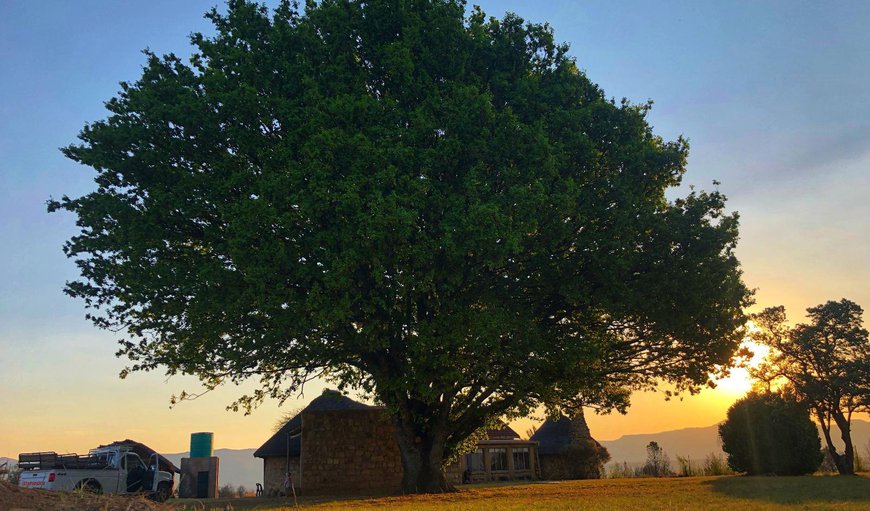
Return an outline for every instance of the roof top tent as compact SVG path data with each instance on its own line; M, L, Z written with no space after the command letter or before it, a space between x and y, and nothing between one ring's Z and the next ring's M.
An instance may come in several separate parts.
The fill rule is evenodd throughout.
M176 466L168 459L158 453L153 449L142 443L129 439L117 441L104 445L99 446L97 449L119 446L128 446L130 450L140 456L142 460L150 463L151 459L156 456L158 463L158 469L175 474L180 473L180 469Z

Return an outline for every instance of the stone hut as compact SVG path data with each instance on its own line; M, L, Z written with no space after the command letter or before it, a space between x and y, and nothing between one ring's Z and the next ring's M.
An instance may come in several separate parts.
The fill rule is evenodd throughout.
M263 486L265 495L275 495L284 491L285 473L290 472L296 493L310 495L355 492L373 493L394 491L400 487L402 472L401 462L392 424L383 409L360 403L331 390L326 390L304 409L284 425L253 454L264 462Z
M264 462L263 486L265 495L275 495L284 491L285 473L290 473L297 494L311 495L352 493L361 494L393 493L400 489L403 470L393 424L383 408L360 403L331 390L326 390L304 409L285 424L254 453L255 457L262 458ZM486 439L478 442L476 451L465 456L446 470L447 479L453 483L523 479L538 479L536 442L521 439L510 427L489 430Z
M535 433L530 439L539 443L538 452L541 478L551 480L578 479L596 479L602 477L604 464L611 459L607 449L593 439L581 408L572 419L562 415L559 419L548 419Z

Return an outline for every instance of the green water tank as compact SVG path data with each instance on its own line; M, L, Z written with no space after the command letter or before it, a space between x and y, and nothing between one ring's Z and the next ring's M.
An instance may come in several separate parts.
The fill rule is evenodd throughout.
M190 458L207 458L213 456L213 432L198 432L191 434L190 449Z

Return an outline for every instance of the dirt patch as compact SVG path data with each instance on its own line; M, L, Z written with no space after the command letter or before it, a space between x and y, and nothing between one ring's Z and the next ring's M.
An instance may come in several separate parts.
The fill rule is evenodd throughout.
M171 510L168 506L148 500L143 497L133 497L102 495L95 495L77 492L62 492L23 488L0 481L0 509L7 511L152 511Z

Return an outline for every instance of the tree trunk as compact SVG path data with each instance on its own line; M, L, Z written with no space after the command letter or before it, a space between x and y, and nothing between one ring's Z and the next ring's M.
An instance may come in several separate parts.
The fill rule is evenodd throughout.
M840 475L854 475L854 451L851 439L850 423L842 414L832 413L830 418L833 418L841 432L841 436L845 445L844 453L840 454L833 443L830 430L830 425L822 412L817 411L817 416L820 423L827 447L828 451L834 462Z
M408 424L403 421L400 413L395 419L397 438L402 460L403 469L402 490L403 494L426 493L441 493L455 491L454 487L447 482L443 468L446 434L437 431L426 434L417 431L413 424Z
M837 465L838 471L841 475L854 475L854 450L851 435L851 426L850 421L846 419L842 413L836 412L831 414L841 433L841 437L845 446L843 455L834 459Z

